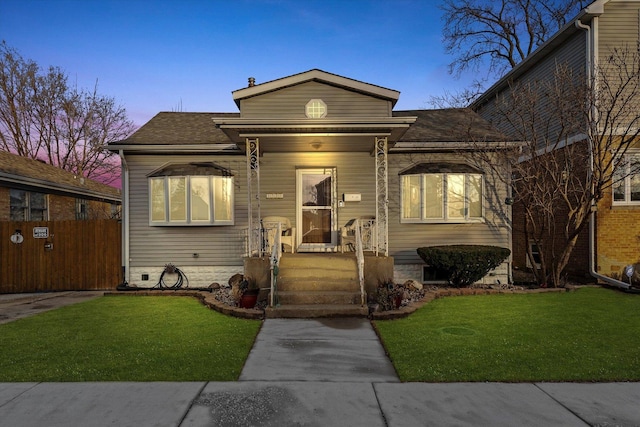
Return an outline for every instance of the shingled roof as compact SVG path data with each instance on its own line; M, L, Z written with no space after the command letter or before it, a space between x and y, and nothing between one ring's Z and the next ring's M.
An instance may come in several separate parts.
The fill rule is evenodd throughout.
M423 142L465 142L472 141L499 142L508 141L507 137L496 129L491 124L469 108L452 108L450 109L417 110L393 111L393 116L418 116L416 121L401 138L399 142L412 142L416 143Z
M118 141L117 144L129 145L175 144L193 144L230 143L229 139L221 130L215 127L212 117L240 117L240 113L209 113L175 112L160 112L128 138L122 141Z
M33 189L45 193L53 193L89 199L116 202L121 202L121 194L119 189L104 184L87 178L79 177L67 171L40 161L0 150L0 185L13 188Z
M393 112L394 117L416 116L417 120L401 138L399 142L440 142L491 141L495 142L507 140L506 136L499 132L488 122L467 107L458 109L410 110ZM197 113L175 112L160 112L126 140L117 142L118 145L152 145L213 144L217 143L226 144L232 143L224 132L216 127L213 121L213 117L240 117L240 113Z

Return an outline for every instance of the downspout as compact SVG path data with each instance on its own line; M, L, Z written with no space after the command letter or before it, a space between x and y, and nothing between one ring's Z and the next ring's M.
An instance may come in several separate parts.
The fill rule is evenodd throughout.
M596 262L595 233L597 205L592 199L591 205L588 231L589 229L589 272L592 277L609 285L625 289L629 289L630 285L626 283L601 274L597 273L596 268ZM593 82L593 70L591 34L591 26L583 24L578 18L575 22L576 27L586 31L586 73L587 83L591 90L596 90L592 86ZM591 132L592 128L591 124L593 119L595 106L592 105L588 113L587 140L589 147L589 173L593 175L594 165L594 161ZM594 22L599 18L593 17Z
M129 169L122 149L118 151L121 160L122 172L122 207L121 211L122 219L122 228L121 232L122 244L122 265L123 281L122 286L127 286L129 282L129 255L130 251L129 234L130 223L129 216Z

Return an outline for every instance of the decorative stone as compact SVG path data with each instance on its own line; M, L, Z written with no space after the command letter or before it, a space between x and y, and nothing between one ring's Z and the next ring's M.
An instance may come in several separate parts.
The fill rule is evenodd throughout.
M420 283L414 280L411 279L404 282L403 287L410 289L412 288L417 290L421 290L423 289L423 285Z

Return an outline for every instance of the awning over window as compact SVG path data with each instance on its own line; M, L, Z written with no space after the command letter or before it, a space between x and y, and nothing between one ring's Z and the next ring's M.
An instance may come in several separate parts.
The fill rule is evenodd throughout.
M162 167L147 175L148 177L171 176L195 176L199 175L212 176L233 176L233 173L228 169L211 162L193 162L191 163L169 164Z
M409 175L435 173L465 173L482 174L482 171L474 167L467 164L449 163L419 163L408 168L400 172L399 175Z

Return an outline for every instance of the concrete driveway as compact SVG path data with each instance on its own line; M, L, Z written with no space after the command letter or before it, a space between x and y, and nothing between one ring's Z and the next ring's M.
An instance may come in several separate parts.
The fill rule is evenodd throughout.
M63 292L35 293L9 294L0 294L0 324L7 323L15 320L61 307L92 299L96 298L103 295L104 291L67 291Z

